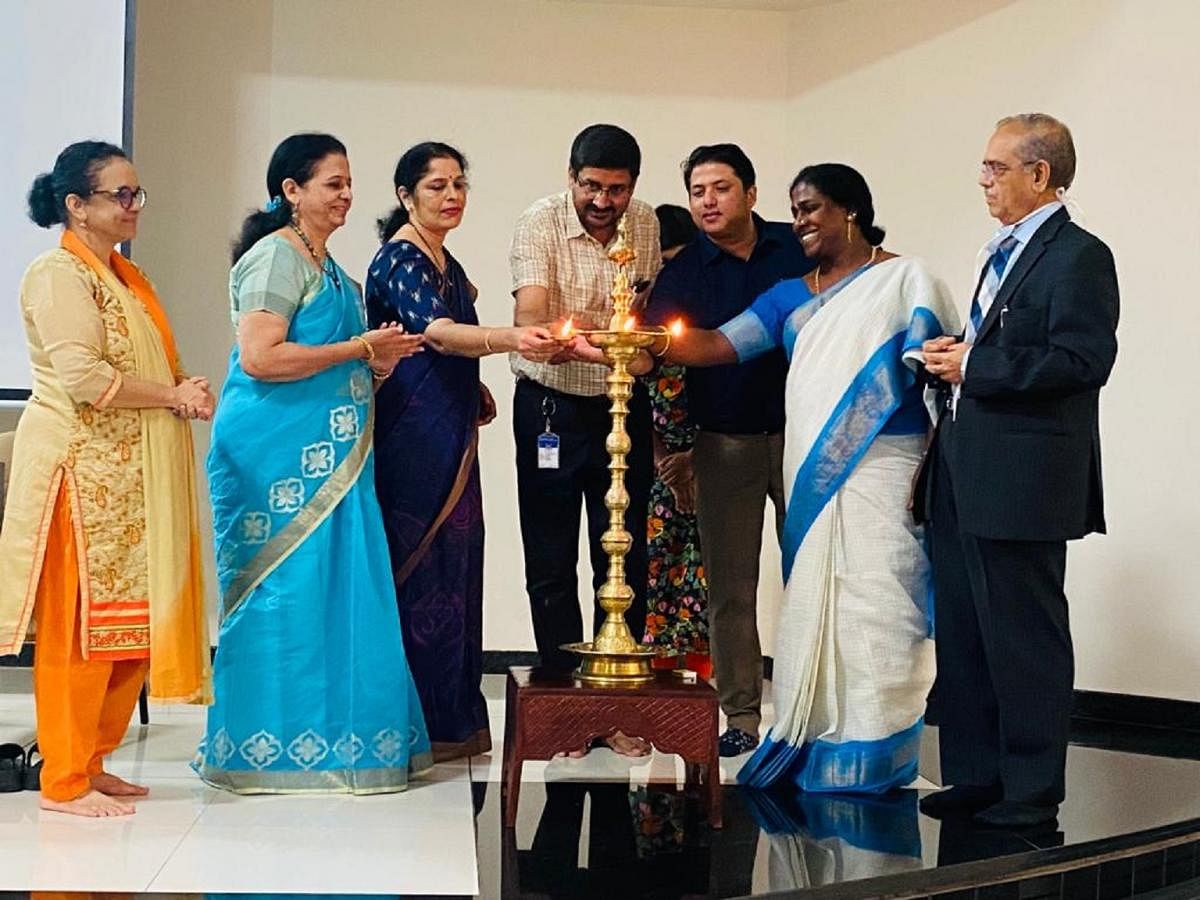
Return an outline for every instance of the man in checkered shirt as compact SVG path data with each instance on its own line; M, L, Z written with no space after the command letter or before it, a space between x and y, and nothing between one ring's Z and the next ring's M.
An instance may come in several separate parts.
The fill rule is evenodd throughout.
M597 590L606 578L607 558L599 542L610 517L603 501L610 479L605 441L611 427L605 365L586 361L569 348L549 364L532 363L514 354L509 357L516 380L513 424L517 455L518 499L526 577L536 643L543 664L567 670L578 662L558 645L584 640L577 579L580 506L586 507L593 588ZM571 147L566 190L534 202L518 219L510 251L516 325L560 322L571 317L578 328L606 326L612 311L610 293L618 267L608 258L622 214L626 216L628 238L637 254L630 275L640 300L660 268L659 229L653 207L632 197L640 169L641 152L633 136L615 125L596 124L578 133ZM635 596L626 617L634 637L641 641L645 628L647 567L646 522L653 467L649 405L645 387L636 383L626 426L632 442L625 481L630 497L625 523L634 540L626 561L626 576ZM545 453L539 468L538 438L548 431L558 438L557 466L549 468ZM594 626L597 631L605 615L595 602Z

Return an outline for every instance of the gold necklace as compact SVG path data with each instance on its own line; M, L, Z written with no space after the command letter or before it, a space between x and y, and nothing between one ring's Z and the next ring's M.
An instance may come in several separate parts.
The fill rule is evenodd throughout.
M814 277L815 293L819 294L821 292L820 279L820 269L819 265L814 271ZM879 249L879 246L872 247L870 256L864 266L868 266L875 263Z

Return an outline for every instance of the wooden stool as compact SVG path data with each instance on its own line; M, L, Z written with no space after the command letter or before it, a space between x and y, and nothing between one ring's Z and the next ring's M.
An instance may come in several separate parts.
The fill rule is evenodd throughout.
M687 684L668 672L658 672L655 681L639 687L605 688L580 685L569 675L524 667L510 667L507 685L502 777L505 827L515 826L523 762L528 759L549 760L558 753L580 749L596 738L606 737L618 731L647 740L660 752L679 754L684 760L687 783L707 786L709 823L714 828L722 827L721 794L718 748L719 706L717 694L706 682Z

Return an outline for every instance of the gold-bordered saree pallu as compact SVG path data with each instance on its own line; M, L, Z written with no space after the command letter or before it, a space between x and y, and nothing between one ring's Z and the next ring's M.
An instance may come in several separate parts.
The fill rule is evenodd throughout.
M106 266L69 230L58 248L34 260L23 279L21 303L29 341L34 390L18 427L4 532L0 539L0 652L16 652L25 638L43 565L61 564L63 548L50 546L50 521L59 492L64 490L75 532L80 588L80 638L83 658L116 660L150 658L150 696L166 702L209 702L209 649L198 532L191 426L165 409L126 409L110 406L126 376L172 386L181 374L172 333L152 285L138 268L115 251Z
M373 397L370 372L362 362L347 362L300 381L268 383L251 378L241 369L236 345L214 424L208 467L223 613L214 673L216 699L194 767L209 784L238 793L347 792L362 794L403 790L410 776L432 765L430 743L404 652L385 536L375 492L372 449ZM344 341L365 327L355 284L335 268L312 299L300 305L291 321L287 340L309 345Z

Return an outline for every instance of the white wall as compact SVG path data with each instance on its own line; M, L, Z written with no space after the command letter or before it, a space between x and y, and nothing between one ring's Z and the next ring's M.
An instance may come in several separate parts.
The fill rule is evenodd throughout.
M646 159L637 195L653 203L684 199L677 163L698 143L732 138L745 146L759 168L760 212L786 217L786 185L805 162L839 158L861 167L872 185L891 248L924 256L962 292L975 251L992 229L973 181L982 146L999 115L1036 108L1058 114L1074 128L1082 164L1075 194L1117 256L1124 290L1121 357L1103 402L1110 535L1073 546L1069 565L1081 688L1199 699L1200 619L1189 614L1191 588L1200 578L1190 514L1200 491L1185 465L1196 438L1186 394L1188 349L1200 335L1184 278L1199 241L1192 210L1200 204L1196 118L1177 114L1174 100L1195 96L1200 68L1186 42L1200 24L1200 8L1187 0L1076 2L1065 0L909 0L782 4L790 11L757 11L532 0L325 3L312 0L138 0L135 160L152 197L135 250L164 295L191 369L222 376L230 340L225 286L228 244L246 207L263 203L266 160L278 139L298 129L330 130L348 143L355 180L356 209L331 246L350 272L361 272L374 251L373 219L389 206L394 158L419 139L455 142L471 159L473 189L466 219L450 244L482 291L478 307L484 322L503 323L511 317L506 255L513 220L530 200L563 186L570 138L590 121L617 121L637 135ZM495 650L533 647L523 586L509 423L511 377L503 360L488 359L483 370L501 405L500 418L484 432L481 450L488 529L484 646ZM764 552L763 627L768 647L778 589L778 551Z
M908 0L886 3L852 0L797 15L790 44L789 147L793 160L842 159L861 168L874 189L879 220L889 227L889 248L925 257L967 304L972 287L974 254L994 229L974 180L993 123L1004 114L1036 110L1056 114L1072 127L1080 163L1072 195L1084 211L1084 225L1109 243L1116 257L1122 296L1118 360L1100 403L1108 533L1070 545L1067 590L1077 653L1078 688L1200 700L1200 615L1196 614L1200 492L1193 461L1200 442L1193 364L1200 328L1192 268L1200 250L1200 123L1189 100L1200 90L1200 60L1193 43L1200 30L1200 5L1188 0L956 0Z

